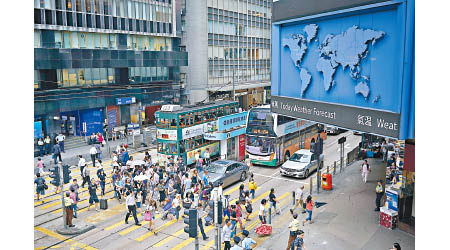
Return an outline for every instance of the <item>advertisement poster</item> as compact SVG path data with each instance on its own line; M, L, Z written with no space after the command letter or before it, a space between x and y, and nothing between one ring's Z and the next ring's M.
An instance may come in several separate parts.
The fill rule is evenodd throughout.
M177 130L171 130L161 129L157 129L157 138L160 139L168 140L172 140L176 141L177 139Z
M239 161L243 161L245 158L245 134L241 134L243 135L239 135Z
M206 150L206 148L209 148L210 152L210 158L219 154L219 142L215 142L215 143L209 145L187 152L187 165L194 164L195 162L195 155L199 149L201 152L202 157L204 157L204 154Z

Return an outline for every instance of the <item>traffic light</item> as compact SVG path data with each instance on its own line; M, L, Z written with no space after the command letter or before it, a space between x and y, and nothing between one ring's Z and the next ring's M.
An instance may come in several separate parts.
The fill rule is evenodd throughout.
M56 186L59 186L60 184L60 176L59 167L57 166L53 167L55 168L50 169L51 174L50 176L53 180L50 181L50 183Z
M315 154L316 150L316 146L317 148L316 143L311 142L310 145L310 152L314 154Z
M323 153L323 139L321 138L319 138L317 145L318 143L318 153L319 155Z
M195 209L190 209L188 210L184 210L185 220L184 218L184 223L188 225L184 227L184 230L187 234L188 232L189 237L193 238L197 237L197 210Z
M216 222L215 214L214 201L208 201L208 205L210 208L209 213L208 211L208 216L214 220L214 223L221 224L222 224L223 216L223 203L222 201L218 201L217 217L217 221Z
M63 168L63 183L66 184L70 182L71 178L70 173L72 172L69 169L69 165L64 165Z

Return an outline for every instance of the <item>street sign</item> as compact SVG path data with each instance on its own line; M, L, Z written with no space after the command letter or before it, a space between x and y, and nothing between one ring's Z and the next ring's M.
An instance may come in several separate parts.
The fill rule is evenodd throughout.
M120 105L129 104L136 103L136 98L134 97L126 97L122 98L116 98L116 105Z
M344 136L338 139L338 144L342 144L346 142L346 137Z

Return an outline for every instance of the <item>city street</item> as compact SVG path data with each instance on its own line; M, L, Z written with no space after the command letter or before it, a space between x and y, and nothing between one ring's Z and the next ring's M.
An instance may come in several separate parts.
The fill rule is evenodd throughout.
M185 225L182 220L177 222L168 220L164 221L159 218L161 214L156 215L156 229L159 235L155 235L147 230L147 223L143 221L143 216L138 216L143 226L123 223L126 211L125 204L119 204L117 200L113 198L113 192L108 177L105 198L108 198L108 209L97 212L95 210L87 211L87 202L88 196L86 188L80 190L80 200L78 204L78 218L73 220L74 225L82 221L94 224L96 228L73 238L60 235L54 232L55 228L62 224L62 215L60 199L60 195L46 195L43 203L35 200L34 214L35 218L35 249L53 248L98 249L194 249L194 240L183 231ZM244 227L251 232L250 236L257 240L259 249L283 249L277 243L287 244L287 226L291 218L289 209L292 205L292 192L299 185L305 185L305 193L309 193L309 179L297 179L280 176L279 168L253 166L250 171L255 174L255 179L258 185L253 203L254 212L251 216L251 221L245 223ZM382 237L382 232L387 230L378 225L375 217L367 224L358 224L346 229L349 234L363 234L365 238L358 238L357 244L351 242L356 240L346 235L342 237L335 236L341 243L339 248L333 248L331 244L326 248L318 243L327 242L321 234L326 228L322 228L320 222L307 226L305 240L308 249L359 249L371 240L376 240L360 231L360 228L369 228L379 231L378 237ZM320 201L327 200L328 204L316 210L313 214L313 219L319 212L321 217L332 216L323 211L330 209L335 203L339 203L339 199L329 198L342 192L347 193L360 189L360 182L349 178L350 172L359 167L357 162L341 173L337 172L333 182L336 186L333 191L322 191L317 195L315 184L313 190L313 198ZM257 212L261 199L268 198L269 190L273 187L276 191L276 195L280 201L281 215L272 216L272 223L274 230L272 236L261 238L257 237L254 230L259 224ZM330 166L339 159L337 139L343 136L347 136L344 150L351 150L357 146L362 137L354 135L350 132L335 136L329 136L324 145L324 166ZM205 227L205 232L210 238L206 241L200 239L200 249L213 249L214 241L214 233L213 226ZM231 199L237 199L239 183L236 183L224 190L224 194L229 194ZM369 201L360 201L367 209L366 213L373 213L373 200L371 196ZM387 243L364 249L385 249L393 242L387 241ZM332 214L336 217L340 213L351 214L356 211L334 210ZM107 176L110 176L111 169L109 161L105 161L104 166ZM72 169L72 178L80 179L78 169ZM135 153L135 159L143 159L143 153ZM156 157L156 150L151 150L152 157ZM345 191L340 189L341 183L345 184ZM315 182L315 172L311 176ZM245 183L247 190L248 186L248 179ZM315 244L309 240L312 236ZM339 227L333 229L340 231ZM370 188L369 193L375 188ZM281 239L275 241L269 239ZM374 185L373 179L370 184Z

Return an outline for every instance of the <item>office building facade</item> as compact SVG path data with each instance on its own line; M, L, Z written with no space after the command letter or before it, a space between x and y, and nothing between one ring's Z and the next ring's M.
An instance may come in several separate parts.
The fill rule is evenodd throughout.
M270 98L270 48L272 0L202 0L194 1L184 0L182 3L181 20L182 40L180 46L184 46L189 54L188 60L189 64L186 70L185 84L182 93L182 99L185 95L187 102L193 103L205 100L233 99L233 92L242 107L247 108L253 105L267 103Z
M34 44L35 136L52 135L60 132L67 135L83 135L103 131L102 126L105 121L109 129L142 121L153 122L153 115L160 104L179 103L180 95L180 66L187 66L187 53L178 49L179 40L176 36L174 0L34 0Z

